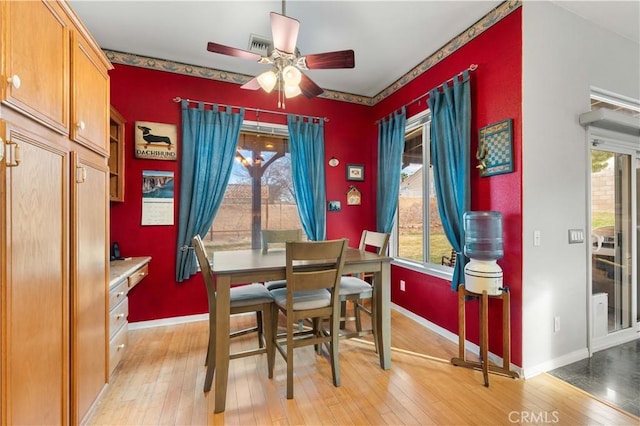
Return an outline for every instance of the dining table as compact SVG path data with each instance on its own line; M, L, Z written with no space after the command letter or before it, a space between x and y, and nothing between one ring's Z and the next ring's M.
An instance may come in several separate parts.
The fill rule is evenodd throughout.
M264 253L259 249L242 250L214 251L211 258L212 271L216 285L216 303L215 332L216 340L214 383L215 404L214 413L225 411L229 364L230 342L230 289L233 285L286 279L286 249L275 249ZM342 274L372 273L374 282L373 295L377 334L376 341L381 369L387 370L391 368L391 358L390 269L391 257L371 252L348 247L344 253L345 260Z

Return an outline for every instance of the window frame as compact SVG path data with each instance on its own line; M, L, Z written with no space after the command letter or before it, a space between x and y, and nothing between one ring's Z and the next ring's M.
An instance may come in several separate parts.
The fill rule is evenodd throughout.
M448 280L452 280L454 268L434 263L428 262L428 255L430 247L429 223L430 217L430 212L428 200L431 195L430 169L431 159L431 151L430 147L431 141L431 111L428 109L425 110L407 119L405 126L405 136L416 129L422 126L423 161L422 166L426 172L422 172L423 198L423 209L422 213L423 221L423 258L422 262L404 258L398 257L399 230L398 209L396 209L394 220L394 225L391 234L389 249L390 249L390 254L393 258L392 264L403 268Z

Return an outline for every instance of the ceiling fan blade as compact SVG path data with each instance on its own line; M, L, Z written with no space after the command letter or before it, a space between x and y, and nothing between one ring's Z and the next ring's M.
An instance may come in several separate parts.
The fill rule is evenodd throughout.
M274 48L280 51L293 54L295 50L300 24L298 20L279 14L275 12L271 12L270 15L273 43Z
M248 81L248 82L241 86L242 89L255 90L261 89L260 88L260 86L256 76L254 78Z
M355 68L354 50L344 50L339 51L322 53L306 55L304 58L306 65L308 69L332 69Z
M262 59L261 55L248 51L223 45L216 43L212 42L208 42L207 46L207 50L211 52L216 53L237 57L257 62Z
M310 98L316 97L325 91L321 88L306 75L307 74L302 73L301 77L301 81L299 85L301 91L305 97Z

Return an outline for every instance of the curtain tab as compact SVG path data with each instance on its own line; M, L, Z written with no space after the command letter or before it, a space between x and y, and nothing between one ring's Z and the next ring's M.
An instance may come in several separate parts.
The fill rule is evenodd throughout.
M187 109L188 107L188 103L186 99L182 99L181 101L181 105L182 109Z

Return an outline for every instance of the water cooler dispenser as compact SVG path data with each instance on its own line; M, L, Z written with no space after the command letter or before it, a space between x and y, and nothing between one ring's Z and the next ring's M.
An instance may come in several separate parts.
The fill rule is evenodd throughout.
M503 286L503 273L496 261L504 256L502 232L502 213L494 211L470 211L463 214L465 236L464 253L471 261L464 267L465 277L465 287L469 292L481 294L485 289L489 295L499 295Z

